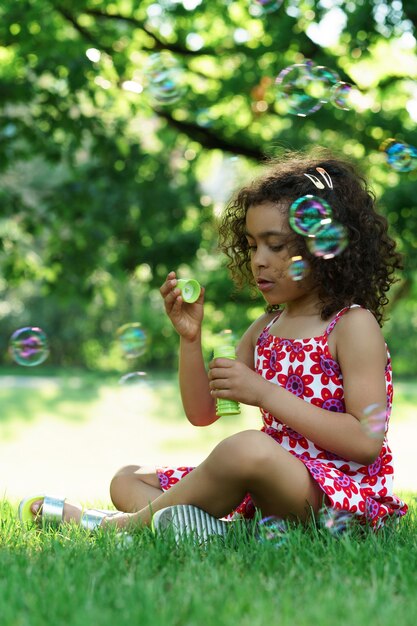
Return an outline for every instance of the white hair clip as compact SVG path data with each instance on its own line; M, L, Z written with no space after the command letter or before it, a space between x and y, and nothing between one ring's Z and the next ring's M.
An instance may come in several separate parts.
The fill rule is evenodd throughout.
M326 170L320 167L317 167L316 170L322 177L330 189L333 189L333 185L332 180L330 176ZM309 178L318 189L323 189L326 187L321 180L317 176L310 174L304 173L305 176Z

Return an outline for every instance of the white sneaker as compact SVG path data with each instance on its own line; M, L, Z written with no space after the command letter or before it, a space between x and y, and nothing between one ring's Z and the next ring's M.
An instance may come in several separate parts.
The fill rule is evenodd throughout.
M174 533L175 540L177 543L186 537L194 537L199 543L203 543L207 542L210 536L225 536L230 523L212 516L203 510L193 505L177 505L161 509L154 514L152 520L152 527L155 533L163 532L166 529L171 528Z

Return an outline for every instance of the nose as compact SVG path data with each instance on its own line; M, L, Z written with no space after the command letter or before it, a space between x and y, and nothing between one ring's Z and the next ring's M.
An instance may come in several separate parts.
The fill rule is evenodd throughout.
M253 266L258 268L261 267L265 267L267 264L267 253L264 246L258 246L252 255L252 262Z

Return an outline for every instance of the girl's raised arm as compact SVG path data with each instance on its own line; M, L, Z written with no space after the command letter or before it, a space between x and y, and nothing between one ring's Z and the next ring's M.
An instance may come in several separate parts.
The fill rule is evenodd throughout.
M179 379L182 402L187 418L193 425L200 426L208 425L218 419L215 413L215 402L210 394L207 374L203 357L201 343L201 328L204 312L204 287L197 301L191 304L184 301L177 286L176 272L170 272L160 290L167 314L180 337L179 364Z

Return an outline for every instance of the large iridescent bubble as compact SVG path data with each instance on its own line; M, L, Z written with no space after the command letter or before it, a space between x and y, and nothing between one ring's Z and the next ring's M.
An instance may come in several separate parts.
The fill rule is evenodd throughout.
M325 259L330 259L342 253L346 248L348 244L348 232L346 227L335 221L332 220L328 221L326 220L312 231L310 236L307 241L307 246L313 255Z
M278 75L275 81L277 102L284 105L285 111L291 114L304 117L318 111L324 103L328 102L331 98L331 89L340 79L339 75L334 71L324 66L317 66L311 60L304 63L291 65L281 71Z
M330 205L322 198L309 194L297 198L291 205L289 209L289 221L290 225L295 232L304 236L310 237L314 231L326 221L330 221L332 213Z
M305 64L294 64L282 70L278 75L275 81L276 89L276 100L284 104L286 112L302 117L312 114L321 108L322 104L319 99L312 96L307 93L307 88L312 79L309 65Z

